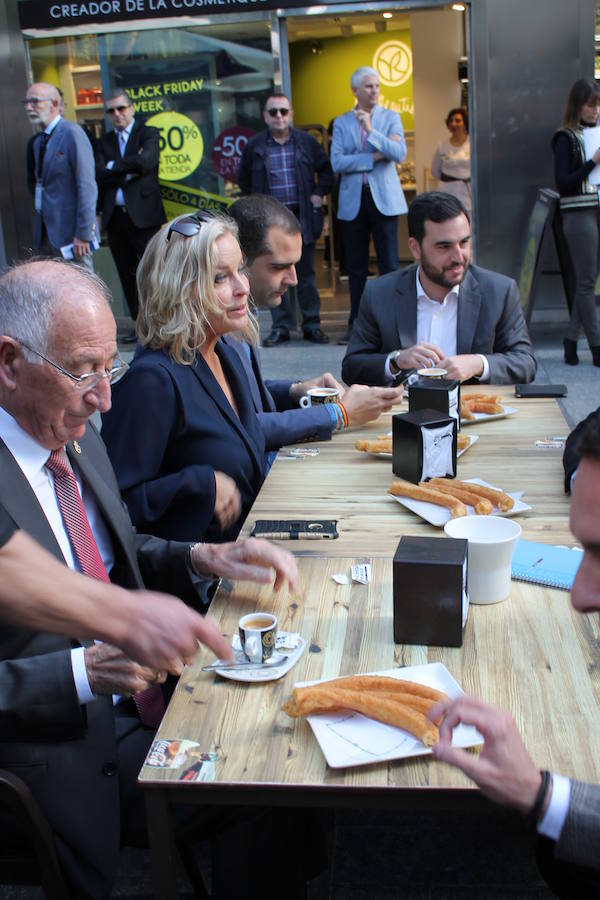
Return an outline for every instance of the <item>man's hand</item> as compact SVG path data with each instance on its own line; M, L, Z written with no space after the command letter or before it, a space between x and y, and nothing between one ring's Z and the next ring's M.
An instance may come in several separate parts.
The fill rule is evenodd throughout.
M531 812L541 783L541 775L531 759L521 739L512 716L507 712L495 709L473 697L463 696L458 699L435 704L428 713L428 718L434 722L443 717L440 727L440 740L431 750L436 758L457 767L479 786L483 794L496 802L513 807L524 813ZM461 723L475 726L486 741L479 755L475 755L463 749L451 746L452 729Z
M222 531L233 524L239 517L241 513L241 497L235 481L223 472L215 471L215 485L216 489L213 515Z
M320 209L323 203L323 197L313 193L310 197L310 201L313 207Z
M372 130L371 117L370 113L366 111L361 109L355 108L354 113L360 125L365 131L368 135Z
M298 571L294 557L288 552L263 539L250 538L233 543L215 544L195 544L192 550L192 564L199 574L222 576L232 580L247 580L263 583L270 583L275 572L274 589L277 590L287 582L292 593L298 591Z
M73 241L73 253L75 258L79 258L90 254L90 242L82 240L74 236Z
M131 695L145 690L154 684L165 682L167 676L166 672L142 666L128 658L122 651L108 644L102 643L91 646L85 649L84 654L87 676L92 693L109 695L114 694ZM174 674L180 674L183 668L182 661L172 661L170 670Z
M482 359L476 354L463 354L442 358L439 362L439 366L447 371L447 378L456 379L462 382L467 381L472 378L481 376L484 370Z
M301 382L296 382L291 385L290 390L290 397L298 403L300 399L309 389L321 387L334 388L338 390L340 399L344 396L344 388L335 378L331 373L326 372L314 378Z
M399 355L395 361L395 365L404 370L415 368L417 369L436 366L440 365L443 354L440 348L436 345L425 342L422 342L400 351Z
M106 589L112 592L120 591L118 607L113 615L106 614L104 639L121 647L129 657L146 666L159 671L164 670L177 674L172 668L172 660L181 660L188 664L192 663L198 650L198 642L207 645L219 659L227 659L232 656L231 647L211 620L205 618L175 597L148 591L128 591L109 584Z
M372 387L356 384L346 390L343 399L343 404L348 414L349 426L360 426L378 417L380 413L389 411L395 403L399 403L404 393L404 386L390 388Z

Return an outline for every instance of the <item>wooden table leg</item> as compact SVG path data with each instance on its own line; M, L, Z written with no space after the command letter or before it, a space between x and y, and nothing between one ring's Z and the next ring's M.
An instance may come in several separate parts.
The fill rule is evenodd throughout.
M154 788L145 792L149 841L151 853L154 894L157 900L178 900L179 895L177 886L176 869L176 852L173 831L167 798L167 792L159 789Z

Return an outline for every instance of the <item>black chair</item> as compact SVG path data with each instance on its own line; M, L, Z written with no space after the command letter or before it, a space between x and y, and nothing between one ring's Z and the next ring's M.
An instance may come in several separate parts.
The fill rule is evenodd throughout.
M46 819L26 784L17 776L0 768L0 826L2 833L0 844L0 884L40 884L49 900L71 900L72 896L62 873L56 853L53 833Z

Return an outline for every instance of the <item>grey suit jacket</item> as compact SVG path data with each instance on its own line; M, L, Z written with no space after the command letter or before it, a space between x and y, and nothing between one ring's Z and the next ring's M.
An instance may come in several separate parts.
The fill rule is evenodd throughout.
M600 839L600 785L586 784L574 781L572 785L571 800L567 816L559 839L556 844L555 853L556 857L579 865L591 867L596 869L600 868L600 857L599 853Z
M119 849L120 791L118 774L132 785L137 773L117 770L117 729L121 720L114 714L111 697L100 697L83 707L76 696L70 661L70 649L79 645L78 640L4 624L0 632L0 766L15 772L26 781L49 820L56 836L58 853L72 883L90 896L104 896L116 873ZM70 444L66 450L74 467L93 492L110 530L116 557L111 579L127 587L141 587L145 581L149 587L190 597L191 584L185 563L188 546L137 535L121 500L112 468L97 432L89 425L78 454ZM5 444L0 439L0 507L48 551L64 562L57 542L33 491Z
M458 293L457 354L479 353L487 357L490 370L490 382L494 384L527 383L533 380L536 370L536 363L531 342L521 309L518 289L515 281L502 275L471 265ZM416 265L406 268L383 276L367 283L361 301L359 312L342 365L342 377L347 384L360 383L372 385L387 384L384 369L389 352L413 346L417 341Z
M324 406L300 408L291 400L289 392L292 382L288 380L268 381L263 380L258 352L256 348L233 337L224 336L222 341L237 351L245 370L257 414L265 436L265 446L268 451L277 450L283 445L301 442L331 439L334 428L331 418Z
M93 150L88 137L80 126L61 118L51 133L44 157L41 178L43 193L41 214L34 212L34 247L38 249L42 240L42 219L50 242L56 248L72 243L74 237L88 241L93 237L95 226L97 191ZM40 150L40 139L38 135L33 142L34 172L36 172ZM35 184L30 182L30 188L35 189Z

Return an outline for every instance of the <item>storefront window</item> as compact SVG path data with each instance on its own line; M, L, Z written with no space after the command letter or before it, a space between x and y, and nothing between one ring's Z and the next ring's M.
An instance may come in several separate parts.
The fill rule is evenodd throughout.
M133 31L97 35L81 35L53 40L31 40L29 47L33 80L51 81L61 87L65 102L65 116L85 127L93 140L105 127L102 98L110 88L121 87L129 92L134 104L136 117L160 130L161 155L159 177L167 217L195 208L221 208L228 205L237 193L236 176L240 155L248 138L264 127L261 114L262 104L273 88L273 62L268 21L256 21L243 24Z

